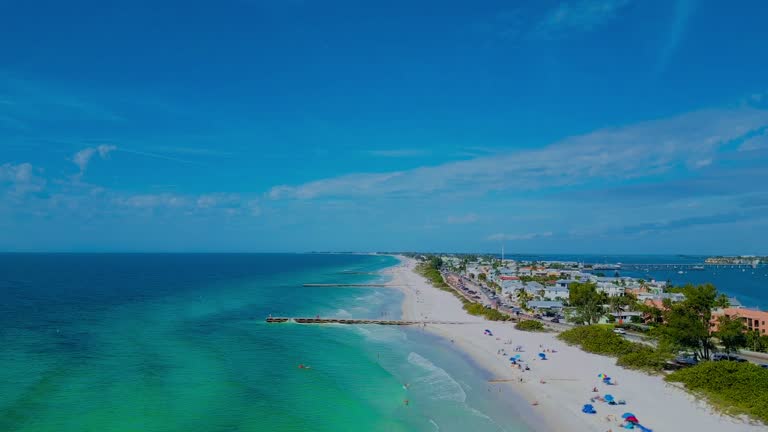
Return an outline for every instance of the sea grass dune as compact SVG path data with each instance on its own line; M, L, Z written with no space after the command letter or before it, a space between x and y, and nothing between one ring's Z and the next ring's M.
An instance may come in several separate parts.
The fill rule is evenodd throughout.
M707 404L674 385L666 382L659 376L653 376L617 367L613 358L586 353L557 339L554 333L533 333L516 330L512 323L488 322L466 313L456 297L431 285L421 276L414 272L416 261L409 258L399 256L400 264L384 271L404 293L403 314L404 319L424 319L466 321L461 325L427 325L425 329L448 340L493 375L498 382L491 385L510 389L522 395L529 405L546 423L550 431L619 431L623 413L628 412L636 415L643 426L655 431L699 431L732 432L765 431L765 426L751 423L745 419L726 416L713 411ZM611 405L600 400L607 395L625 401L627 405ZM520 354L522 369L510 364L509 357ZM581 409L586 404L593 405L597 414L584 414ZM606 385L599 377L600 373L612 377L613 385ZM547 360L542 360L538 353L544 353ZM522 346L522 351L514 351L517 346ZM486 334L486 328L492 335Z

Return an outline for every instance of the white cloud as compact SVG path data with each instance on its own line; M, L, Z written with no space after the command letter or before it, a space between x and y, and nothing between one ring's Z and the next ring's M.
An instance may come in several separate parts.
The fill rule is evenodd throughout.
M123 207L128 207L140 209L151 208L179 208L188 206L191 202L188 198L182 196L166 193L161 194L141 194L116 197L113 201L116 205Z
M549 237L553 236L553 232L544 232L540 233L511 234L499 233L493 234L487 237L488 240L493 241L509 241L530 240Z
M744 141L738 148L738 152L752 151L766 149L768 149L768 128L760 134L754 136Z
M468 224L476 222L479 220L479 216L473 212L468 214L459 216L450 216L445 220L449 224Z
M351 192L355 194L377 193L382 185L386 183L397 179L403 173L399 172L393 172L381 174L351 174L307 183L298 187L294 187L283 185L273 187L269 192L269 197L273 199L290 198L309 199L321 196L328 196L338 194L346 195Z
M368 152L371 156L394 158L400 158L415 157L424 155L428 153L427 151L420 149L392 149L390 150L372 150Z
M548 12L542 21L538 24L534 33L538 36L543 37L548 37L571 31L588 31L605 22L613 18L618 14L619 10L629 4L630 0L583 0L578 2L566 3L560 3L558 7Z
M678 167L694 170L715 160L719 149L727 142L768 126L768 111L748 108L729 110L708 110L689 113L672 118L650 121L624 127L603 129L584 135L571 137L538 150L527 150L408 170L383 173L359 173L318 180L294 186L282 185L273 187L268 194L271 199L310 199L322 197L363 196L413 196L420 197L438 192L457 193L483 193L495 190L529 191L551 187L577 185L593 180L621 180L657 175Z
M107 158L109 154L117 149L117 147L113 145L98 145L100 146L84 148L73 155L72 161L79 167L81 176L85 171L93 156L97 154L103 159Z
M220 193L196 195L186 195L167 193L159 194L112 195L111 203L117 207L148 210L175 210L182 211L188 214L208 214L220 212L230 216L236 215L259 216L261 211L257 199L246 199L237 194L229 193Z
M21 195L30 192L37 192L43 189L46 183L45 179L36 175L34 167L29 163L23 163L15 165L8 163L0 165L0 185L5 184L9 185L13 193Z

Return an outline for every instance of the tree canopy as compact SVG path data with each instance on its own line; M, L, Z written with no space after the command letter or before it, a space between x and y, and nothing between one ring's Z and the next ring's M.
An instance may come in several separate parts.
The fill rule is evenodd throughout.
M575 312L572 316L572 320L580 323L593 324L597 323L605 313L604 305L607 300L606 294L597 291L596 284L592 282L574 282L570 284L569 293L569 301Z
M689 284L679 289L685 296L685 300L675 303L665 300L663 315L665 323L657 329L658 335L672 345L682 348L692 350L704 359L710 359L714 346L711 330L712 309L727 306L727 298L723 295L719 295L715 287L711 284L706 284L695 286Z
M718 318L718 331L714 334L720 341L724 348L726 353L736 352L740 348L747 346L747 335L744 333L745 327L743 323L740 319L734 319L726 315L725 315Z

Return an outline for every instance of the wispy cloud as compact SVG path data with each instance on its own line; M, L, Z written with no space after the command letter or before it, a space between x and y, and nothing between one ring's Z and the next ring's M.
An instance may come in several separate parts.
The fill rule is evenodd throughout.
M539 233L510 234L500 233L493 234L487 237L487 240L492 241L511 241L530 240L550 237L554 236L552 232L543 232Z
M575 31L588 31L592 30L601 24L617 16L620 10L629 4L631 0L582 0L576 2L568 3L564 2L554 9L548 12L544 18L536 27L533 34L539 37L553 37L566 34Z
M671 118L651 121L623 127L604 129L585 135L568 138L544 148L478 158L428 167L385 173L359 173L318 180L294 186L282 185L273 187L268 194L273 199L309 199L325 197L422 196L439 192L480 194L492 191L528 191L551 187L574 186L597 180L637 179L665 173L673 169L696 170L713 162L722 146L768 125L768 111L749 108L739 108L730 110L708 110L689 113Z
M695 6L695 0L675 0L675 7L674 16L666 39L664 45L660 51L657 66L657 72L663 71L666 67L670 59L676 50L685 33L688 21L694 10Z
M768 128L761 133L749 138L740 144L738 148L740 152L761 150L768 149Z
M366 152L373 156L379 157L396 158L404 158L422 156L428 154L427 150L419 149L393 149L389 150L373 150Z
M28 193L41 191L45 186L46 180L36 174L33 166L29 163L23 163L15 165L8 163L0 165L0 186L7 185L12 193L16 195L22 195Z
M82 149L73 155L72 160L79 168L79 175L82 176L86 170L92 158L96 155L103 159L107 158L109 154L117 149L117 146L104 144L96 147L90 147Z
M187 214L217 211L230 215L258 216L261 211L258 200L254 198L243 197L239 194L229 193L199 194L201 195L189 194L161 193L157 194L114 194L110 199L111 204L119 207L143 210L178 210Z
M662 221L637 224L625 226L620 229L621 232L629 234L645 234L692 228L692 227L723 224L729 224L755 220L763 220L768 219L768 215L763 208L752 208L738 211L726 212L708 215L696 216L673 219Z
M451 224L469 224L477 222L479 220L479 216L474 213L468 213L468 214L457 216L450 216L446 219L446 223Z

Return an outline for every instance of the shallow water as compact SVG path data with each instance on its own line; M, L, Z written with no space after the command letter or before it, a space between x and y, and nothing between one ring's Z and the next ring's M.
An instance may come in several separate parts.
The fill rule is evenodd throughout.
M401 293L388 288L304 288L302 282L361 282L376 276L340 273L344 271L371 272L395 263L392 257L349 255L31 255L0 255L0 344L0 431L342 431L527 430L519 416L510 414L510 407L520 405L513 395L490 393L484 382L488 377L466 358L438 339L414 329L369 326L266 324L263 319L268 315L399 317ZM298 369L299 364L310 365L311 369Z

